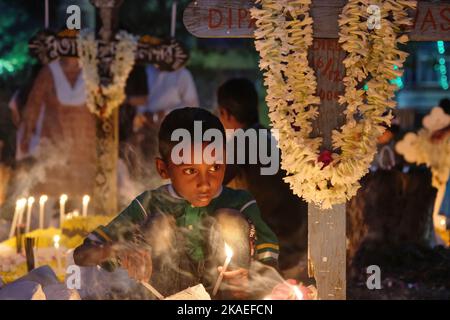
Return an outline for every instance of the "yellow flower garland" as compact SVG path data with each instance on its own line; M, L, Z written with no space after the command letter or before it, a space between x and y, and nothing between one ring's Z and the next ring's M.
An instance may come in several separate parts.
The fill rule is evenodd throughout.
M408 53L398 50L398 44L405 44L409 38L405 35L399 35L399 31L405 26L413 24L405 9L416 7L416 1L373 0L370 4L378 5L381 10L381 29L368 30L367 20L370 15L367 11L368 1L360 0L350 0L344 8L339 20L340 32L340 42L347 55L345 60L346 74L344 79L345 93L338 102L346 105L346 122L339 131L334 129L332 138L334 150L330 165L325 165L320 161L322 138L309 138L312 131L312 121L317 117L320 100L316 95L317 84L313 69L309 65L307 57L309 48L313 41L313 20L310 14L310 0L294 0L290 1L270 0L256 0L263 7L251 9L252 17L256 20L255 45L261 56L260 67L264 72L270 118L274 128L279 131L279 146L282 152L282 167L289 174L285 179L290 185L294 193L324 208L330 208L333 204L344 203L355 195L360 185L358 181L366 174L376 152L376 140L384 131L382 124L390 124L392 116L389 110L395 107L394 97L396 86L390 83L392 79L402 74L401 69ZM365 80L368 85L368 90L358 89L363 86Z

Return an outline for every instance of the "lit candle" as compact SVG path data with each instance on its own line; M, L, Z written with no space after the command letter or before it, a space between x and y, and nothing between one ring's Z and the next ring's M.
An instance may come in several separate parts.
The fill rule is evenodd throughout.
M173 1L172 6L172 11L171 28L171 37L173 38L175 37L176 29L176 21L177 5L177 1Z
M87 217L88 210L88 206L90 201L90 197L88 195L84 195L86 196L83 196L82 205L83 203L82 215L83 217Z
M23 218L26 206L27 206L27 199L25 198L23 198L20 200L21 202L20 208L18 216L17 227L22 227L23 223Z
M304 300L304 295L303 293L298 286L294 285L293 288L294 293L295 297L295 300Z
M233 252L231 248L225 242L225 245L226 259L221 272L216 282L212 295L215 296L217 293L223 279L224 273L226 272L229 265L231 261L232 255L233 257Z
M34 197L29 197L27 201L27 210L26 223L26 227L25 232L28 233L30 232L31 224L31 218L32 208L35 201Z
M78 210L74 210L72 214L73 217L76 218L74 217L79 217L80 215Z
M54 246L56 249L60 249L59 248L60 235L56 234L53 238Z
M40 209L39 214L39 229L43 229L44 227L44 220L45 204L48 200L48 196L46 195L42 195L39 200Z
M20 199L16 201L16 204L13 218L9 235L9 238L12 238L14 236L17 225L18 225L21 223L19 219L20 219L20 213L23 209L26 204L27 200L25 199Z
M65 205L68 198L69 197L65 194L64 194L60 196L60 227L61 229L64 221L65 215Z
M59 243L60 239L60 235L56 234L53 238L54 245L56 258L57 262L57 273L60 274L62 273L61 259L59 247L60 247Z

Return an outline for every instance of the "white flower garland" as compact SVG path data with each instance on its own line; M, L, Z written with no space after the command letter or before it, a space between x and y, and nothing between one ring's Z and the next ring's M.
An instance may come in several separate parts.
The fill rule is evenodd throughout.
M115 108L119 107L126 98L125 91L126 82L135 62L135 55L137 47L137 42L135 37L121 30L116 36L116 41L115 55L111 65L111 72L113 76L111 83L105 86L100 83L100 78L98 72L98 60L97 55L98 45L93 33L81 33L78 40L79 55L86 87L87 95L87 106L91 112L98 116L106 118L110 116Z
M279 130L279 146L282 152L282 167L289 173L285 179L290 185L294 193L324 208L331 208L333 204L344 203L355 195L360 185L358 181L366 174L376 152L376 140L385 130L381 123L390 124L392 116L388 110L395 107L394 95L396 86L390 83L391 79L401 76L403 63L408 54L397 49L399 43L405 44L409 38L405 35L398 36L398 32L404 25L411 25L411 21L406 12L406 8L415 8L417 1L401 0L374 0L372 4L378 5L381 10L381 29L368 30L367 21L369 14L367 10L368 4L363 1L350 0L344 8L339 20L340 32L340 42L347 55L344 64L346 68L345 85L345 93L338 102L347 106L345 113L347 122L338 130L334 130L332 138L334 151L320 152L322 138L309 138L312 131L312 121L317 117L320 100L316 95L316 78L307 58L309 49L313 40L313 20L310 14L310 0L256 0L262 5L262 9L252 8L252 17L256 20L255 45L261 56L260 68L265 71L265 81L270 118L274 128ZM368 90L359 89L367 78ZM393 22L387 19L391 14Z

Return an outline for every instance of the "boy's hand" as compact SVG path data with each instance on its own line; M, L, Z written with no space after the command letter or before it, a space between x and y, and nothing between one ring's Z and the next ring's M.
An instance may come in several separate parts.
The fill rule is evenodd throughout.
M73 256L75 264L81 266L96 266L101 264L106 261L111 257L112 253L112 249L111 245L107 244L96 244L89 241L85 241L84 243L75 249Z
M297 281L293 279L289 279L284 282L276 285L269 296L270 300L310 300L314 299L314 294L313 287L305 287L302 285L297 283ZM293 289L296 288L297 290Z
M120 259L121 266L128 271L129 277L138 281L149 281L152 273L152 261L150 252L148 250L140 249L125 250L118 254L118 258Z
M248 274L249 274L248 270L243 268L239 268L239 269L231 271L226 271L223 276L223 281L227 283L231 287L230 290L232 296L237 299L247 299L249 292L249 279ZM219 266L217 271L222 272L223 267Z
M274 287L270 296L271 301L272 300L296 300L297 298L294 291L293 287L297 285L297 284L296 280L290 279L285 282L281 283Z

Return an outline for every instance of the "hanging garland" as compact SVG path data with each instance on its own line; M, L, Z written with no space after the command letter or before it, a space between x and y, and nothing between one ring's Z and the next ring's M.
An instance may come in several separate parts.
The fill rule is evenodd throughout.
M112 82L106 86L100 83L100 77L98 71L98 65L99 63L97 54L98 48L97 42L93 33L81 33L78 40L78 45L81 65L83 69L83 75L85 82L87 94L87 106L91 112L101 117L107 118L112 114L113 110L120 106L126 98L125 89L127 79L134 65L137 46L137 42L135 37L121 30L116 36L116 40L115 55L111 65Z
M278 129L279 137L278 143L282 153L282 168L288 172L286 179L294 193L324 209L331 208L333 204L344 203L355 195L360 185L358 181L366 174L376 152L376 140L386 130L381 124L390 124L392 117L391 110L397 104L394 100L396 86L389 81L402 75L401 69L408 54L399 50L398 45L408 42L408 36L399 34L401 28L413 24L405 9L415 8L417 1L403 0L375 0L370 4L379 5L381 12L381 29L368 30L367 20L369 17L367 1L349 0L339 18L340 34L339 42L347 54L344 63L346 73L344 78L345 92L338 102L346 105L346 123L338 130L334 130L332 136L333 150L321 150L322 138L311 138L313 120L317 118L320 99L316 95L317 84L313 69L308 64L308 51L313 41L313 20L310 14L310 0L256 0L262 7L251 9L252 17L256 20L255 45L260 54L260 67L264 72L270 118L274 129ZM368 83L368 91L363 90L364 83Z

